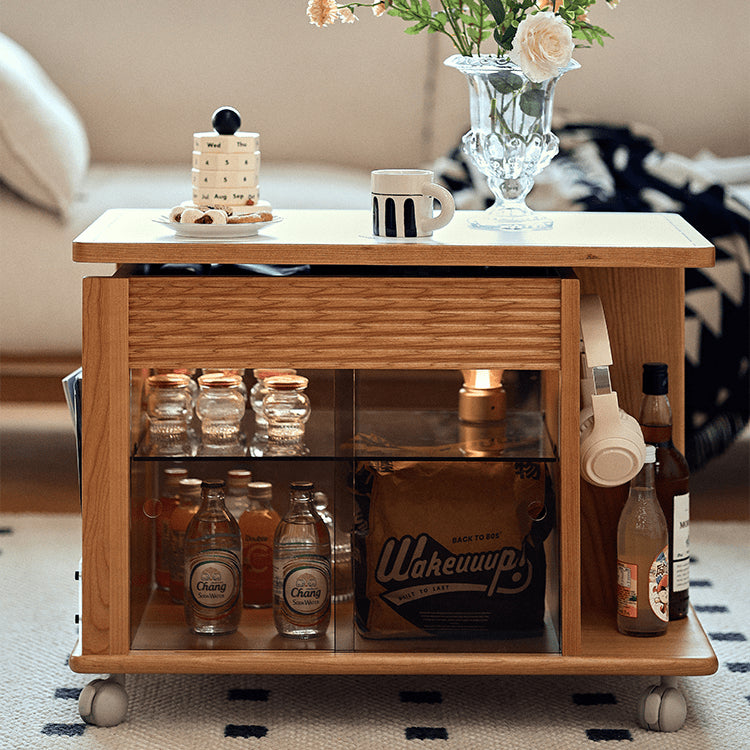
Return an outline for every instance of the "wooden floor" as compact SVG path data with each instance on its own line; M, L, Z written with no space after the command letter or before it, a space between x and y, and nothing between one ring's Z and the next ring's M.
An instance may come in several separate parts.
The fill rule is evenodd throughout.
M79 512L79 505L75 437L68 410L64 403L15 403L1 402L0 407L0 512ZM746 430L741 440L737 441L727 453L715 459L691 478L691 517L695 520L750 520L750 431Z

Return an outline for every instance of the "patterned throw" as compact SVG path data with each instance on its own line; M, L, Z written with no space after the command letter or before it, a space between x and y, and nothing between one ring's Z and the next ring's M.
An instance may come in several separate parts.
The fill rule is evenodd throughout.
M716 247L716 266L710 269L686 269L685 327L686 347L685 367L686 389L686 456L693 471L704 465L708 460L723 453L746 424L750 415L750 208L732 199L729 189L712 181L699 164L673 154L659 152L651 135L628 128L586 123L554 128L560 140L560 154L538 178L528 204L538 210L572 210L630 212L666 211L680 214ZM453 192L457 209L482 209L494 202L484 179L458 148L433 166L437 178Z

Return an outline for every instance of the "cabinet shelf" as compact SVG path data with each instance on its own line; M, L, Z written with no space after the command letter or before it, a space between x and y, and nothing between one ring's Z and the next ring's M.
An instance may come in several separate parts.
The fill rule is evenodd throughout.
M133 460L155 462L191 460L226 462L261 460L279 461L360 460L392 460L517 461L553 462L557 457L542 416L539 412L510 412L496 429L460 424L456 411L391 409L387 410L357 410L356 415L356 434L338 442L334 438L334 412L315 411L306 428L304 454L278 454L268 450L267 444L255 439L253 417L246 415L243 421L243 448L229 455L213 455L202 453L199 447L192 454L169 456L149 455L147 443L142 439L134 449ZM193 428L199 436L200 425L196 422Z

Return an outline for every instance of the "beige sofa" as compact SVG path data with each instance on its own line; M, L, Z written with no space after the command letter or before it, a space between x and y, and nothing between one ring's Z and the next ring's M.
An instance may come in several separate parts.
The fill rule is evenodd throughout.
M28 0L4 5L0 41L19 45L41 68L30 65L22 83L50 112L0 126L0 255L0 350L4 367L19 360L78 355L80 348L80 276L110 270L71 263L70 244L76 234L108 207L168 207L188 197L191 133L209 128L210 114L219 105L235 105L243 114L243 128L261 132L261 194L278 207L367 207L370 169L387 166L416 166L430 162L453 147L467 127L467 87L461 76L440 63L452 50L438 36L406 36L400 18L375 18L364 9L357 24L316 30L305 18L305 1L195 3L95 0L66 3ZM565 77L556 91L556 109L577 111L591 119L647 122L662 134L664 147L689 156L704 147L726 157L750 152L747 101L737 93L736 78L719 70L749 70L748 48L740 25L727 22L734 9L740 18L744 0L727 0L720 15L682 7L678 35L670 4L631 1L611 12L603 2L596 19L616 36L604 49L580 50L582 69ZM42 169L42 181L52 158L41 146L44 127L65 139L57 157L54 190L46 192L18 172L16 146L21 142L34 169ZM55 129L55 115L67 122Z

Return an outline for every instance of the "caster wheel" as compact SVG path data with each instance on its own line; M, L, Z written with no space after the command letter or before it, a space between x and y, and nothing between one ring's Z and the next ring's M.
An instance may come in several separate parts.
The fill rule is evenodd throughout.
M81 692L78 705L81 718L88 724L103 727L110 727L121 723L126 717L128 705L128 697L124 686L115 678L111 677L107 679L96 679L89 683Z
M641 697L638 707L638 721L642 727L653 731L672 732L679 730L685 723L687 712L687 705L684 697L676 685L676 679L663 678L662 683L658 685L652 685Z

